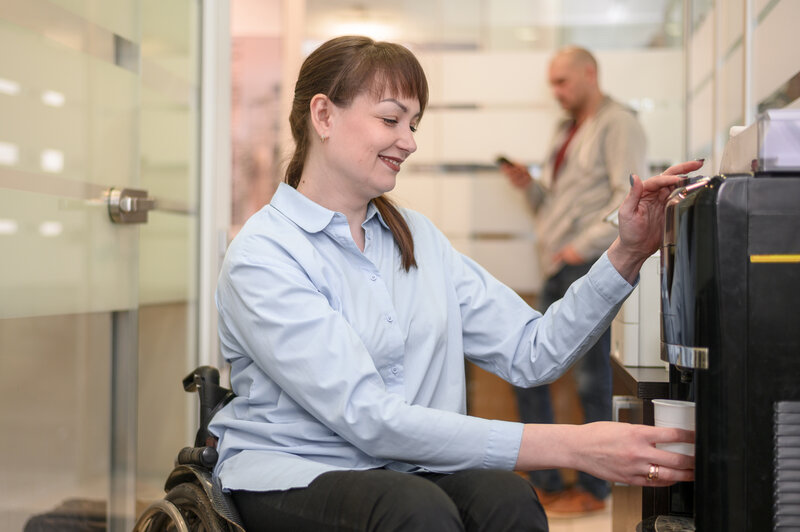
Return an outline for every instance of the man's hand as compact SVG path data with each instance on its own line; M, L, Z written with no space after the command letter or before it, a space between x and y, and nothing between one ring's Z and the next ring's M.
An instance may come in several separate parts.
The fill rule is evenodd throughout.
M553 263L560 264L574 265L583 264L585 260L575 249L572 245L567 245L557 252L553 258Z
M517 163L500 163L500 171L507 176L514 187L524 189L530 185L532 178L530 174L525 166Z

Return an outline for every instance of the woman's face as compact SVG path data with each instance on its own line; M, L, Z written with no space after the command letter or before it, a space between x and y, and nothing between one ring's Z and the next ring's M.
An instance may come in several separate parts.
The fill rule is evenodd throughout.
M350 187L351 192L368 201L394 188L401 165L417 147L413 136L419 120L420 104L416 99L387 94L378 97L370 91L366 91L354 99L348 107L334 107L334 117L327 148L329 168L339 176L341 186Z

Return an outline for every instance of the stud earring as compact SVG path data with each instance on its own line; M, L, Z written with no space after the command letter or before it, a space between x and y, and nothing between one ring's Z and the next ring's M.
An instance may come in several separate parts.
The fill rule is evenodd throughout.
M321 133L320 138L321 142L324 143L325 143L328 138L326 135L322 135Z

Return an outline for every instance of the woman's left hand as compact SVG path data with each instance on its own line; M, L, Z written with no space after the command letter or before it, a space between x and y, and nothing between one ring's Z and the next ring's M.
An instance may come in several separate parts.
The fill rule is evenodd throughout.
M671 166L661 174L643 181L637 176L633 176L631 189L619 209L619 236L609 249L609 258L618 271L630 282L634 281L643 262L659 248L663 235L665 202L683 175L696 170L703 166L703 161L689 161Z

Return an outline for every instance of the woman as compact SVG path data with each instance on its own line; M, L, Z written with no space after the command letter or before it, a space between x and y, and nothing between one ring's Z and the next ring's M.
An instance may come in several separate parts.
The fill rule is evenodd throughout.
M406 48L361 37L340 37L325 43L306 59L299 74L290 121L297 148L272 202L249 219L228 250L217 290L222 351L231 365L231 383L237 397L215 416L211 430L219 436L220 459L215 472L236 503L248 530L547 530L547 520L531 486L512 470L561 467L580 469L606 479L641 485L661 486L693 478L693 458L656 449L655 442L692 441L692 432L613 423L536 426L466 416L464 357L516 385L529 386L555 380L605 329L637 279L639 267L660 243L664 200L679 178L660 175L644 182L633 177L631 192L620 210L620 236L589 273L543 316L471 260L455 251L444 236L421 214L396 207L383 195L393 189L403 162L416 150L414 135L427 102L427 82L419 63ZM696 170L695 162L671 167L670 174Z

